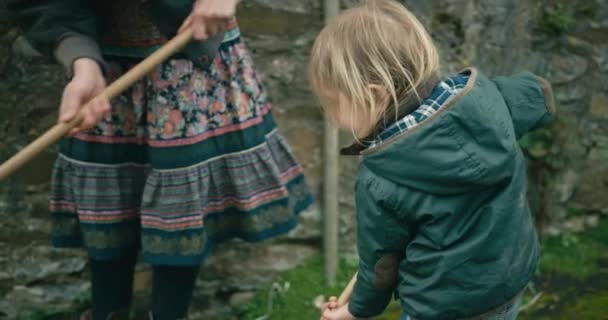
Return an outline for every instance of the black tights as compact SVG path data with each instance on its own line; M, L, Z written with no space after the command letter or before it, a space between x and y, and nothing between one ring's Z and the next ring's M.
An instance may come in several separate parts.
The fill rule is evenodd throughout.
M134 270L137 256L133 255L114 260L90 260L91 270L93 320L106 320L109 314L116 311L128 309L131 305ZM151 310L155 320L173 320L185 317L191 302L199 266L153 266L153 281Z

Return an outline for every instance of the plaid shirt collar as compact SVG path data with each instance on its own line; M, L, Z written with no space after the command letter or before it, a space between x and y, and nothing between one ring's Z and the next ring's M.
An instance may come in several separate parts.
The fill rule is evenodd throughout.
M436 84L433 88L430 95L424 99L417 109L393 123L381 127L372 139L367 139L367 142L363 142L363 145L357 143L342 150L342 154L353 155L357 155L364 149L377 146L394 137L417 126L430 117L443 107L448 100L459 93L466 85L469 78L469 74L458 74L442 81Z

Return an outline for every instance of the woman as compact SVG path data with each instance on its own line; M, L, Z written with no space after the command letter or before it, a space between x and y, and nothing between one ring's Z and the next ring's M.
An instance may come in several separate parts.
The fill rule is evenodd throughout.
M33 1L9 1L9 9L14 10L27 38L39 50L53 56L64 65L71 80L65 87L60 108L59 122L68 122L80 111L80 107L103 90L107 83L114 80L185 27L192 26L195 41L111 102L100 98L92 101L81 124L60 144L60 153L53 171L50 199L51 213L54 225L54 245L61 247L85 246L90 258L93 303L91 311L83 316L94 319L123 318L130 306L133 274L138 252L142 250L144 262L151 264L154 270L151 315L156 319L177 319L186 317L199 267L215 242L234 237L256 241L282 234L296 226L296 215L312 202L300 167L276 127L270 111L271 106L252 66L252 60L242 43L234 16L237 0L157 0L133 0L89 1L69 0Z

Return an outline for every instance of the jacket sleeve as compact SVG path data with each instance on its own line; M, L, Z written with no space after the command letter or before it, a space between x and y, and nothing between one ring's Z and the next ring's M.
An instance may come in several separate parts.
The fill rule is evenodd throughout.
M102 67L105 65L102 58L101 51L97 42L97 20L95 10L92 4L95 1L79 0L7 0L7 8L23 32L26 39L41 53L47 57L55 57L66 69L70 75L74 60L84 57L91 58L99 62Z
M527 72L508 77L498 77L494 79L494 83L502 94L511 114L516 136L518 138L533 130L550 123L556 111L555 108L551 86L548 81L531 73Z
M403 259L406 246L409 240L409 232L398 219L390 200L391 191L383 184L375 179L369 181L358 180L356 187L357 226L357 243L360 260L358 276L349 305L349 311L357 318L366 318L375 316L383 312L390 300L397 286L399 263Z

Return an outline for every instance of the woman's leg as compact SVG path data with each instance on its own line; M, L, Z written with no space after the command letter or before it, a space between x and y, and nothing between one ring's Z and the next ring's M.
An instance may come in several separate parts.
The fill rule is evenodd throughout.
M192 299L197 276L199 270L199 266L153 266L153 279L152 304L151 309L154 320L173 320L186 318Z
M119 311L124 311L129 309L131 304L134 269L138 255L134 254L114 260L98 260L90 259L92 300L92 320L106 320L111 313Z

